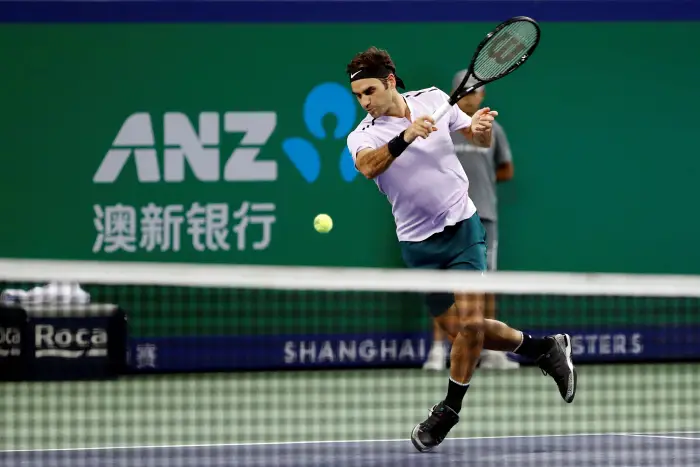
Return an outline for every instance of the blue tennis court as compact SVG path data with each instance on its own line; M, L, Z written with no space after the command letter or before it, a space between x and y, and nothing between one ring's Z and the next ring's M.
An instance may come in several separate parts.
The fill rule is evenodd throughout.
M460 420L445 441L432 452L419 453L408 439L413 426L424 419L433 402L443 395L447 374L408 369L307 372L143 376L113 381L0 384L0 409L5 421L0 427L0 467L333 467L503 466L511 464L521 466L700 466L700 398L696 389L700 383L700 367L696 364L665 364L661 365L581 365L579 393L572 404L563 403L552 381L531 367L513 371L482 371L467 395Z
M576 434L572 435L449 439L437 449L428 453L418 453L407 440L378 440L343 442L315 442L218 445L109 448L78 450L5 452L0 455L0 464L7 467L43 467L49 465L57 467L81 466L104 467L163 467L167 466L196 467L223 466L238 467L330 467L384 467L390 465L413 467L444 465L502 466L512 462L517 465L600 466L683 466L700 465L700 432L678 433L606 434Z

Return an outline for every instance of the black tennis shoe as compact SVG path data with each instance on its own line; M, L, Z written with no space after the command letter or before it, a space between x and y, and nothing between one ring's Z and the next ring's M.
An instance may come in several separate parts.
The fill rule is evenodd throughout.
M549 350L535 361L544 374L552 377L557 385L561 396L567 403L571 403L575 397L577 384L577 373L571 357L572 352L571 339L568 334L559 334L545 338L551 340L552 344Z
M442 401L434 406L430 411L429 417L423 422L415 426L411 434L411 440L416 449L421 452L429 451L441 443L449 432L459 421L459 415Z

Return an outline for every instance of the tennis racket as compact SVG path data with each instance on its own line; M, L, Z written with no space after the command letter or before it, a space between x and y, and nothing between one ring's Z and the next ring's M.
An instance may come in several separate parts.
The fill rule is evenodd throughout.
M532 55L540 40L540 28L536 21L528 17L518 16L509 19L500 24L481 41L474 54L468 70L460 85L454 90L448 101L438 108L432 116L435 122L444 116L462 97L484 85L504 77L522 65ZM478 83L466 88L466 83L472 75Z

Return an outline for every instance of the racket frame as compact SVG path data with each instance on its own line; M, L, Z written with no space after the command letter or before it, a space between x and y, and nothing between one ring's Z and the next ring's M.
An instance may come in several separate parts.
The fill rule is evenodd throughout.
M466 74L460 83L450 96L449 100L444 103L433 113L432 118L436 122L446 114L461 98L488 83L495 81L504 77L511 73L525 62L534 52L540 41L541 31L537 22L532 18L525 16L516 16L508 19L500 24L495 28L480 42L475 51ZM535 26L537 35L534 43L522 54L520 59L505 71L491 79L482 80L474 75L473 71L477 58L482 50L490 41L494 35L510 24L523 21L529 22ZM469 79L472 75L479 82L465 89L464 87Z

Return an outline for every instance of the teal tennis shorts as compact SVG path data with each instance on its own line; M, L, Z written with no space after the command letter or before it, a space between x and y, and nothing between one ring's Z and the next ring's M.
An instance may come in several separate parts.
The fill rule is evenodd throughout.
M483 271L487 271L486 242L486 232L478 215L475 212L473 216L443 230L422 241L416 242L400 242L403 260L409 268L443 269L455 269ZM434 316L438 316L447 311L454 302L454 293L426 293L426 303L430 312Z

